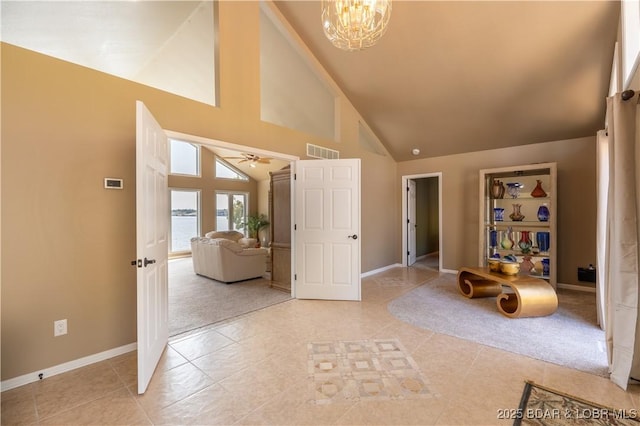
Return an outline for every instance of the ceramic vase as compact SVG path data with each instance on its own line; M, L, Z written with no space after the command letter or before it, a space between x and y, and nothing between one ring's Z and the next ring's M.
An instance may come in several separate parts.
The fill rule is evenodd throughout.
M497 221L503 221L504 219L504 208L494 208L494 220Z
M550 213L548 207L544 204L538 208L537 216L539 221L544 222L548 222Z
M523 258L523 262L521 262L520 267L521 271L528 272L529 272L534 268L534 264L531 261L531 256L524 256Z
M536 186L531 193L531 196L537 198L542 198L547 196L546 192L543 190L542 186L542 182L541 180L537 180L537 184Z
M500 244L502 248L508 250L512 248L514 244L513 240L511 238L511 231L512 233L511 227L508 227L506 231L503 232L503 235Z
M532 242L530 238L530 232L528 231L523 231L522 230L520 239L518 243L518 247L521 249L522 253L527 253L531 252Z
M508 216L514 221L521 221L523 220L525 216L521 213L521 204L513 204L513 212Z
M502 182L498 180L494 180L491 189L491 197L495 199L500 199L504 198L505 188Z

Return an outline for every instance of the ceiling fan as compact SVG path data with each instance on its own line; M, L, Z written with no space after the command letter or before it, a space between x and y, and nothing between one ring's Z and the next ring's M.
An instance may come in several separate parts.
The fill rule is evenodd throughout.
M249 162L249 166L256 167L256 164L271 164L271 160L274 158L265 157L261 157L255 154L249 154L244 152L240 153L241 157L224 157L225 160L239 160L238 164L242 163Z
M242 153L241 152L240 157L223 157L226 159L239 159L241 160L237 163L250 162L252 166L257 163L265 164L269 164L272 159L272 158L265 157L261 157L257 155L253 154L246 153Z

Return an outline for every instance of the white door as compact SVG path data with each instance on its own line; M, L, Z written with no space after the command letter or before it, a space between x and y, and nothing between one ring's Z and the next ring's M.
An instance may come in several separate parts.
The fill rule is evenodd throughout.
M137 345L138 367L138 394L144 393L149 383L158 362L168 341L168 273L167 275L169 197L167 177L168 173L168 143L167 136L143 103L138 100L136 107L136 225L137 251Z
M360 273L360 159L342 159L340 160L303 160L294 162L294 240L295 254L293 282L296 297L306 299L351 300L361 300Z
M407 265L410 266L416 262L416 184L415 180L409 180L407 189L408 191L407 204L408 202L407 211L407 232L408 238L407 257Z

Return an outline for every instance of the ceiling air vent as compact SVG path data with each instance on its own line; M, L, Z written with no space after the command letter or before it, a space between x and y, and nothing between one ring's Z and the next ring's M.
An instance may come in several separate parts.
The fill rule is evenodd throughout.
M307 156L315 158L330 159L339 159L339 151L307 143Z

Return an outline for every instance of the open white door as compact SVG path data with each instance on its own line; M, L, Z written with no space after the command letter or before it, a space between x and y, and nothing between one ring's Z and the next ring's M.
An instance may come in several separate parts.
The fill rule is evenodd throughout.
M407 266L413 265L416 261L416 183L413 179L408 181L407 216L407 233L408 237L407 256Z
M149 383L158 362L168 341L168 275L167 271L168 251L168 218L169 214L168 187L168 137L142 102L138 101L136 107L136 227L137 249L137 345L138 367L138 394L144 393Z
M306 299L351 300L361 300L360 257L360 159L342 159L340 160L302 160L294 162L294 249L295 256L293 282L296 297Z

